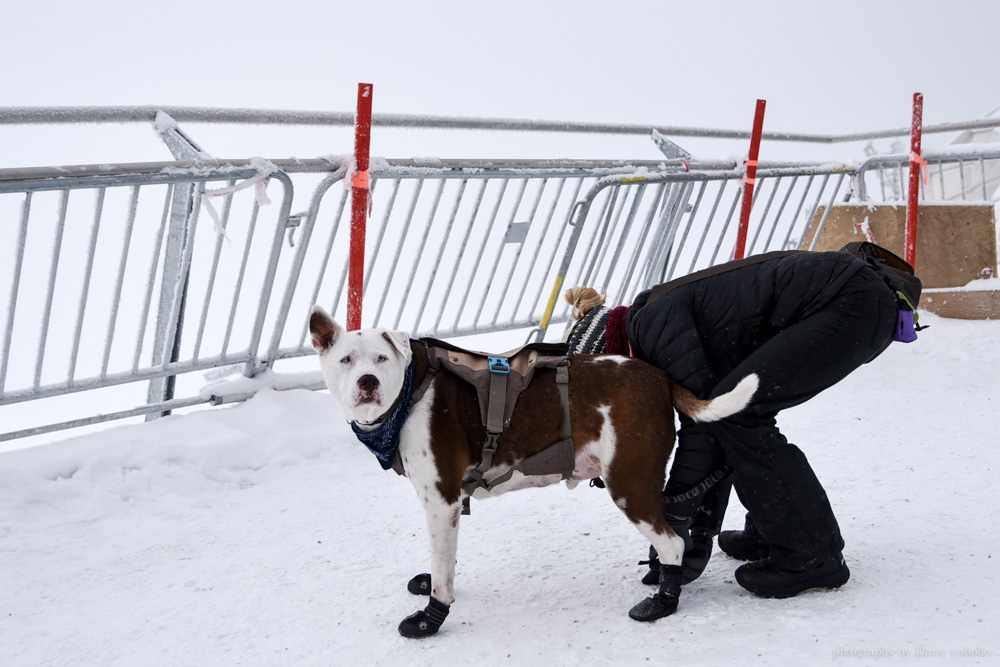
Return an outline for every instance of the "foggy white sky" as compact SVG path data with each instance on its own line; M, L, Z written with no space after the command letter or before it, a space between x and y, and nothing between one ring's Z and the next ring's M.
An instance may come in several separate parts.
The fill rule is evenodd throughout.
M481 116L705 126L749 129L756 97L768 100L765 129L825 133L908 127L912 92L925 93L925 124L976 118L1000 104L1000 88L996 84L1000 4L991 0L948 1L912 0L818 2L767 0L756 2L641 2L508 0L504 2L423 1L327 2L225 2L181 0L170 2L42 0L7 4L3 10L6 29L0 48L5 68L0 106L154 104L350 111L359 81L375 83L375 112ZM0 128L5 165L169 158L147 127L117 128L112 136L90 128ZM552 157L600 157L611 150L607 140L528 137L522 147L491 134L482 144L427 131L417 142L388 131L373 136L373 154L386 156L530 153ZM298 129L282 133L188 128L215 156L240 157L252 154L308 157L351 150L350 132L328 129ZM647 139L610 140L632 157L657 158ZM697 153L718 158L732 152L714 145ZM95 142L85 148L78 143L88 136Z

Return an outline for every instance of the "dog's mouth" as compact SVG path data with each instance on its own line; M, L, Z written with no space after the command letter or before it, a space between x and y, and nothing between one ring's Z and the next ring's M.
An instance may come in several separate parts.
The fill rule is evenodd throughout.
M382 402L382 393L379 387L372 388L367 390L359 387L355 395L355 406L381 406Z

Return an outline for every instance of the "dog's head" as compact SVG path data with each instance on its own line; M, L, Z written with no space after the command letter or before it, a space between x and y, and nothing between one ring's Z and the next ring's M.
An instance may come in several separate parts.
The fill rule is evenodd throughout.
M347 332L322 308L314 305L309 319L313 346L319 355L321 368L327 387L339 404L346 419L353 422L372 422L387 411L400 393L412 355L408 333L381 329L371 329Z

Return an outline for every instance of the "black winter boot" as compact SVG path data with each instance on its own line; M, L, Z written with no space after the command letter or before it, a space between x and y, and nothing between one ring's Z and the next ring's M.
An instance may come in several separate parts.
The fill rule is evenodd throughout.
M713 534L710 529L700 527L692 528L692 520L687 518L680 518L667 514L667 521L676 534L684 540L684 551L682 563L683 572L681 581L683 585L689 583L700 577L706 567L712 552L712 538Z
M415 612L403 620L399 626L399 631L402 636L409 638L422 638L435 634L443 623L450 611L450 606L440 602L432 596L424 610Z
M815 588L833 589L844 585L849 579L850 573L842 554L838 553L831 559L816 566L800 570L786 570L777 568L768 558L740 566L735 573L737 583L754 594L766 598L785 598L792 597L804 591Z
M670 517L668 522L677 535L682 537L685 543L682 565L683 570L681 584L687 584L699 578L705 569L710 559L713 547L713 536L710 530L703 528L693 528L689 531L690 520ZM650 545L649 552L649 560L639 561L638 565L648 564L650 570L642 577L642 584L653 585L660 583L660 569L661 563L658 559L658 554L654 547Z
M713 538L710 532L695 528L691 532L691 546L684 552L682 564L683 571L682 576L682 584L687 584L699 578L705 569L712 553L713 545Z
M767 557L770 552L770 546L757 530L749 513L747 513L745 521L745 527L743 531L721 531L718 540L720 549L734 559L748 561L756 561Z
M679 517L664 513L667 523L678 537L681 537L684 543L684 551L685 553L693 547L693 542L691 538L691 519Z
M682 566L660 565L660 589L657 594L643 600L629 611L629 616L634 620L644 622L650 622L671 614L676 611L681 590Z

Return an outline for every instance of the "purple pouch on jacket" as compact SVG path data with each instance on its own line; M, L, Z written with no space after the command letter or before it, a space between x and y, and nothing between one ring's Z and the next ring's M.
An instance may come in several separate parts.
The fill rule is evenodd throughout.
M900 308L896 326L893 335L893 341L908 343L917 340L917 334L915 330L913 316L913 311Z

